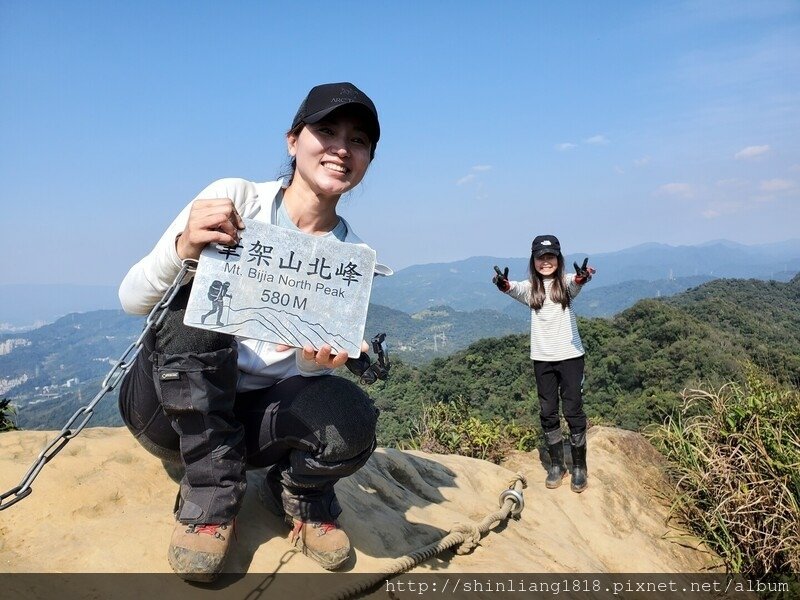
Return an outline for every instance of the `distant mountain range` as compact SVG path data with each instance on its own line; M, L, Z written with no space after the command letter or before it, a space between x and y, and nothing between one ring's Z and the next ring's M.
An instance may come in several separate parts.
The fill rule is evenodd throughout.
M113 286L56 284L0 284L0 295L7 300L0 310L0 333L29 330L47 323L52 323L57 319L71 313L120 308L120 304L117 294L117 288Z
M674 246L650 243L615 252L591 255L590 262L598 271L594 281L585 290L576 307L578 313L587 316L610 316L631 305L640 298L672 295L712 279L724 277L770 279L787 281L800 270L800 239L760 245L744 245L724 240L718 240L695 246ZM435 306L448 306L458 311L491 309L511 314L525 313L525 306L509 306L509 299L498 293L491 283L494 265L509 266L511 279L521 280L527 277L528 259L483 256L447 263L416 265L398 271L393 277L375 279L371 299L373 303L412 314ZM70 313L119 308L116 286L108 286L0 284L0 294L7 300L0 313L0 332L31 329ZM566 265L582 261L586 254L570 254L566 256Z
M616 301L605 307L600 297L620 295L619 284L625 283L629 290L636 287L635 299L676 293L714 278L751 278L789 281L800 269L800 239L771 244L747 245L721 240L695 246L673 246L652 243L644 244L616 252L596 254L589 257L589 263L597 269L597 274L576 307L579 312L591 316L609 316L631 305L633 301L624 306ZM373 285L372 302L411 313L436 305L447 305L459 310L474 310L480 307L505 311L508 301L491 283L494 265L509 267L509 277L515 281L528 278L528 258L501 258L483 256L452 262L410 266L387 278L377 278ZM567 254L565 260L571 271L573 262L582 262L586 254ZM585 311L587 304L598 303L594 311ZM650 286L633 285L633 281L652 282Z

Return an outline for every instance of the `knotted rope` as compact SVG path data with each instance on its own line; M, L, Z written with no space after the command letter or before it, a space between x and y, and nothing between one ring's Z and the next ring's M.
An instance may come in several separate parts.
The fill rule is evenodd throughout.
M511 516L518 517L523 507L522 491L527 485L526 478L518 472L509 482L508 487L500 496L501 502L500 509L489 514L479 523L461 523L454 525L442 539L398 558L379 573L365 576L363 580L334 591L324 597L324 600L343 600L368 590L380 582L386 581L394 576L405 572L449 548L457 546L455 553L461 555L469 553L479 545L481 537L491 529L495 523L503 522Z

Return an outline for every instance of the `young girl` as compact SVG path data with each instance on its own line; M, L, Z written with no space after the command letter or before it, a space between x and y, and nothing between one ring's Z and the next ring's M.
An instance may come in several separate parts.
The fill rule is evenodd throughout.
M495 266L496 276L492 279L498 289L531 308L531 357L533 361L539 401L541 425L547 442L551 461L546 480L546 488L558 488L567 474L558 409L560 397L564 416L569 426L572 458L571 490L580 493L587 487L586 436L587 419L583 410L582 387L584 368L584 351L571 304L585 283L591 279L594 269L587 267L588 257L580 267L575 263L575 275L566 275L559 240L553 235L540 235L533 240L530 264L530 279L526 281L508 281L508 267L502 272Z
M185 326L182 321L191 285L188 281L168 307L164 322L144 338L142 349L120 388L120 410L127 426L145 448L163 460L181 463L184 469L168 557L171 567L186 580L212 581L222 570L246 487L245 467L271 467L262 493L286 515L304 552L328 569L338 568L349 558L350 542L335 520L341 511L334 492L334 483L362 467L374 449L377 410L369 397L353 383L330 374L349 359L346 353L332 354L331 346L297 349ZM185 259L197 259L206 244L238 245L244 216L318 236L330 236L346 243L363 243L335 210L341 196L359 185L373 159L380 132L376 106L363 92L350 83L316 85L304 99L286 135L287 150L293 161L290 179L258 183L237 179L221 179L209 185L176 217L151 252L129 270L119 290L122 307L131 314L148 314L177 276ZM375 274L391 275L391 270L378 263Z

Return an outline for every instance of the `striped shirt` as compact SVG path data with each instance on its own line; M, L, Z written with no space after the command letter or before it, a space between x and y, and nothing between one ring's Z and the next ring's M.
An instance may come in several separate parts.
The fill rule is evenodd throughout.
M560 303L554 303L550 297L550 288L554 279L544 279L545 299L542 308L538 310L531 309L531 351L530 358L534 360L554 362L578 357L584 355L584 350L577 327L576 318L571 306L563 309ZM505 293L530 307L531 287L530 280L524 281L510 281L510 289ZM574 275L566 275L564 279L570 298L576 298L582 287L574 282Z

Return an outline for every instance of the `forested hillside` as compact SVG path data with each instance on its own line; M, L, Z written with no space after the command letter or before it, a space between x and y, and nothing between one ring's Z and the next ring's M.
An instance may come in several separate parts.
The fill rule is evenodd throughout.
M752 279L744 280L717 280L691 290L670 300L671 304L700 319L717 329L738 337L746 353L783 381L800 382L800 274L787 283Z
M633 429L661 420L677 406L683 389L703 384L711 387L743 379L742 361L754 362L781 382L796 388L800 379L800 275L788 283L741 280L712 281L671 299L644 300L611 319L579 319L579 326L587 352L585 390L586 411L592 421ZM538 427L538 409L527 334L482 340L447 358L435 360L419 370L397 365L389 382L375 386L371 391L381 409L380 433L382 444L392 444L412 436L421 403L463 398L484 418L499 417Z

